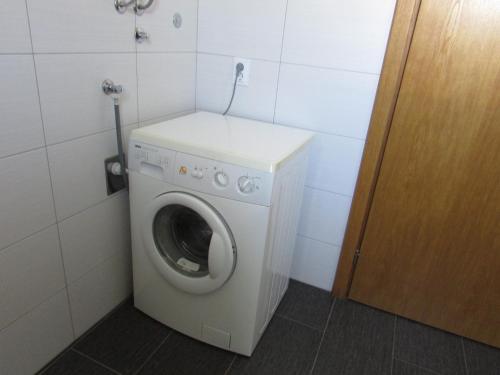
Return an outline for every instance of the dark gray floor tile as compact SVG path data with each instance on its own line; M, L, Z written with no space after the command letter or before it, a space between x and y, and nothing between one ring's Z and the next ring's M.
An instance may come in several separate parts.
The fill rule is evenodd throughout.
M415 365L411 364L398 360L394 360L393 369L392 375L439 375L438 373L430 371L426 369L421 368Z
M80 342L76 344L75 349L112 368L123 374L130 374L137 370L168 335L170 329L155 321L133 307L131 303L128 303L111 315Z
M69 350L55 361L49 368L42 372L43 375L114 375L115 373L108 370L102 366L86 358L71 350Z
M144 375L150 374L155 375L211 375L224 374L232 361L235 355L232 353L195 340L176 332L173 332L154 355L146 364L139 374Z
M271 374L277 375L282 374L292 375L293 374L308 374L312 366L321 337L321 332L292 321L284 319L279 316L275 316L269 325L253 354L250 358L239 356L238 357L231 368L230 374L262 375Z
M460 375L465 374L465 361L462 348L461 338L452 334L405 319L398 317L396 327L395 358L396 358L439 373L445 375Z
M500 349L475 342L465 339L464 339L464 347L468 370L469 375L500 375Z
M346 375L367 375L390 374L392 358L394 324L395 316L348 300L336 300L330 320L314 369L313 374Z
M315 328L323 330L325 326L333 299L329 292L314 287L294 280L290 280L289 287L280 305L277 310L276 314L298 321Z

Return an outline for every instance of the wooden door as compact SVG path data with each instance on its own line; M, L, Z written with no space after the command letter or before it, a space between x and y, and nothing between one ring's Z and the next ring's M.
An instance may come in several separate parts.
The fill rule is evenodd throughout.
M368 219L349 295L353 299L433 326L500 347L500 0L423 0L421 5Z

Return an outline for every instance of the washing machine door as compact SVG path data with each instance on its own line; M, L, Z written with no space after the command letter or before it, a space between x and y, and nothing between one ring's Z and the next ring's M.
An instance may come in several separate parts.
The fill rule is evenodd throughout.
M146 251L154 265L168 282L183 291L195 294L202 294L209 293L218 289L231 277L236 263L236 248L233 236L227 224L223 218L210 204L190 194L179 192L169 192L156 197L151 204L147 207L143 225L142 235Z

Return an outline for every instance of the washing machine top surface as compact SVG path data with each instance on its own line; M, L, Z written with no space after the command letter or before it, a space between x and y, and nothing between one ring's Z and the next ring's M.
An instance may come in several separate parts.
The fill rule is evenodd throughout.
M206 112L198 112L192 114L159 123L134 130L131 135L132 140L141 142L210 159L217 160L267 172L274 172L279 169L282 164L309 143L313 136L313 132L252 120Z

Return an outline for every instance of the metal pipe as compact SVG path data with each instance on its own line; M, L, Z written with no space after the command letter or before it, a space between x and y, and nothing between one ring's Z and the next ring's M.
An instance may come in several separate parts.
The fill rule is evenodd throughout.
M116 129L117 143L119 159L120 164L122 173L121 173L125 187L128 188L128 181L126 160L124 154L122 137L121 128L121 122L120 111L119 100L117 97L113 97L114 105L115 123Z

